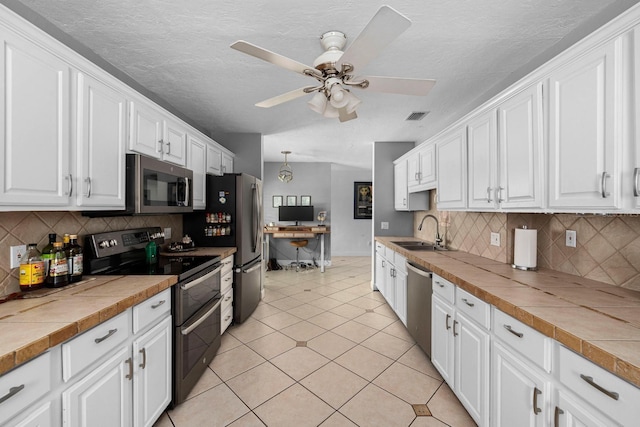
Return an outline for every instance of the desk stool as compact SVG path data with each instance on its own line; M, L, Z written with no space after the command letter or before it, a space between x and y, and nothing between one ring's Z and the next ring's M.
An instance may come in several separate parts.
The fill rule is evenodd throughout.
M291 263L290 266L291 267L295 266L297 272L298 271L299 271L300 266L304 264L299 262L299 249L308 245L308 240L304 239L306 240L294 240L290 241L290 244L296 248L296 261Z

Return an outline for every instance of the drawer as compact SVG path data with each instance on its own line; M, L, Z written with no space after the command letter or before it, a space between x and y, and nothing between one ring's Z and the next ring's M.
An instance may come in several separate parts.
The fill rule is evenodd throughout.
M222 260L221 263L222 268L221 269L221 276L222 276L228 272L232 271L233 269L234 256L230 255Z
M494 335L500 339L512 349L519 353L547 372L550 372L551 366L551 351L553 340L525 324L492 306L493 318L492 330Z
M465 314L485 329L490 329L490 305L471 294L462 289L458 288L456 292L456 300L455 305L457 310Z
M229 289L228 291L223 293L221 297L222 298L221 307L221 312L225 312L228 308L232 306L233 302L233 289Z
M375 246L376 244L376 252L384 257L386 257L386 246L381 243L376 241Z
M227 292L228 290L232 289L233 281L233 271L229 271L221 275L221 293L223 294Z
M127 310L119 315L89 330L67 342L62 344L63 374L64 382L68 380L107 354L129 338L131 329L131 310Z
M611 417L617 422L625 426L637 425L640 418L640 389L625 381L558 343L558 369L557 376L560 382L569 390L584 400L588 405Z
M171 289L167 289L162 292L133 307L133 333L135 334L149 326L155 324L159 320L171 312Z
M233 319L233 311L232 307L227 307L229 308L225 311L221 313L221 334L223 334L231 323Z
M0 399L7 398L0 405L0 422L6 421L35 402L51 390L51 371L54 367L51 364L51 357L50 352L48 352L8 372L0 377Z
M433 283L432 285L433 289L433 293L438 295L451 304L454 304L454 300L455 290L456 286L451 282L433 273Z

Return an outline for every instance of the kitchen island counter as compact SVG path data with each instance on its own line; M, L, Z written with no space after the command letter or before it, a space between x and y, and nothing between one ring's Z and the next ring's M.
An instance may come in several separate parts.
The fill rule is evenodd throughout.
M506 264L461 251L425 251L407 250L392 242L416 240L412 237L375 237L377 241L415 263L428 269L497 308L559 342L600 366L635 385L640 387L640 292L581 277L547 269L532 271L517 270Z

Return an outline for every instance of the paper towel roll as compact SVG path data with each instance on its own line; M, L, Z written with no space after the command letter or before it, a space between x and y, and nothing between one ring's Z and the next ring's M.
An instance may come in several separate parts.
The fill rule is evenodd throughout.
M537 229L517 228L519 229L515 229L514 248L514 267L520 269L536 269L537 265Z

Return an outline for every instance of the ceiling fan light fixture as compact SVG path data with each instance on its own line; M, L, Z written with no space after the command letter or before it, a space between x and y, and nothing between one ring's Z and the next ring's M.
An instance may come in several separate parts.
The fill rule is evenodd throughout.
M348 92L338 83L334 83L330 86L329 97L329 101L331 105L335 108L339 109L347 106L349 102Z
M326 118L338 118L339 116L339 109L336 108L331 105L331 103L327 103L323 115Z
M347 113L351 114L351 113L355 112L356 108L360 105L362 101L357 97L355 95L348 91L346 91L346 96L348 100L346 107L346 109Z
M285 155L285 159L284 162L280 168L278 175L278 179L283 182L287 183L290 182L293 178L293 172L291 167L287 162L287 155L291 153L290 151L282 151L281 153Z
M325 94L321 92L317 92L308 103L311 110L319 114L323 114L326 108L327 104L327 98Z

